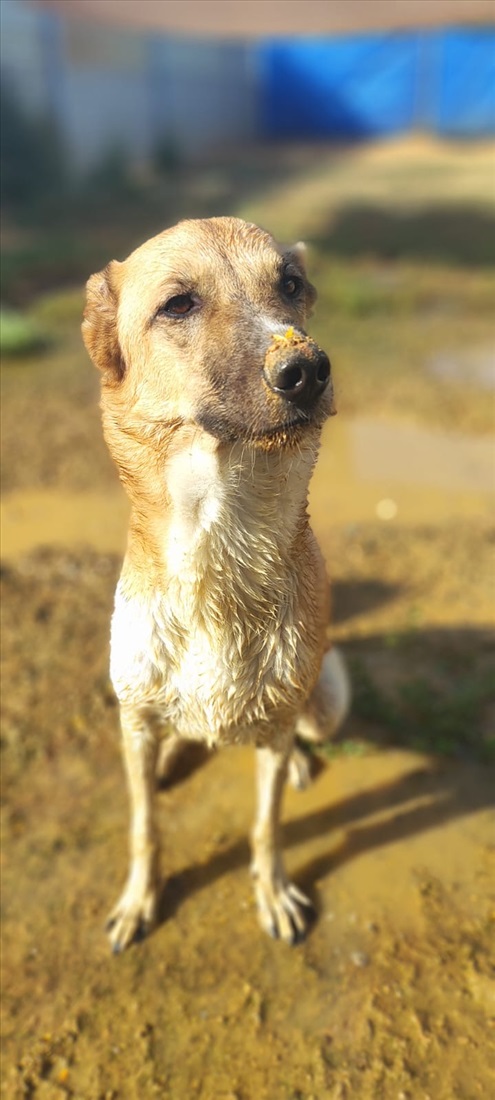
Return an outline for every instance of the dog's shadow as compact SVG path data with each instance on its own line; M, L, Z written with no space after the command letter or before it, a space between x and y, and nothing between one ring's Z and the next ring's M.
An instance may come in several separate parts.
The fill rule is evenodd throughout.
M421 767L393 781L351 796L297 820L287 821L283 828L283 846L286 850L316 838L329 837L330 846L327 852L300 866L295 876L298 884L310 895L317 911L318 905L314 884L344 864L366 852L438 827L457 817L467 815L487 807L493 803L493 792L488 780L480 782L480 769L476 766L459 769L458 765L441 762L428 767ZM200 864L194 864L167 880L163 888L159 912L160 923L171 917L185 899L235 870L249 866L250 852L248 837L243 837ZM344 830L346 835L336 843L331 844L331 832ZM383 820L368 822L367 818L381 814L386 815Z
M348 797L319 810L286 822L282 831L282 846L286 850L311 841L328 837L328 850L302 864L295 871L295 880L311 898L318 912L315 884L361 854L439 827L456 818L471 814L493 804L493 782L479 765L432 756L432 762L397 778ZM250 845L246 836L216 852L205 862L191 865L164 883L159 911L160 922L170 918L185 899L236 869L249 867ZM333 622L342 622L395 598L399 588L376 580L367 582L337 583L333 588ZM205 751L200 749L183 762L177 777L179 781L205 761ZM464 637L463 631L454 631L450 642L467 651L477 650L472 636ZM422 638L426 648L439 641L427 633ZM316 760L316 781L325 764ZM377 641L375 637L364 642L376 649ZM400 738L400 747L407 747L407 738ZM334 833L339 837L331 841Z
M349 581L338 580L331 583L331 623L336 625L347 621L359 615L370 613L377 608L394 600L402 590L401 584L392 584L374 578L360 581L355 580Z

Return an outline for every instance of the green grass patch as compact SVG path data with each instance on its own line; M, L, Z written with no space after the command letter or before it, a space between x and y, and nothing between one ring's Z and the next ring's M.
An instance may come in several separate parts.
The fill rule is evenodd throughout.
M334 254L324 252L317 245L310 255L309 265L311 277L317 285L319 299L317 314L354 318L364 318L376 315L396 316L400 318L413 315L443 316L447 319L461 311L465 314L480 317L492 317L495 298L495 272L485 269L465 271L458 268L435 264L413 263L408 259L386 262L361 259L343 259Z
M369 744L362 740L344 738L340 740L327 742L317 749L317 752L322 755L328 760L332 760L343 757L349 758L354 757L361 757L371 750Z
M495 677L491 669L473 669L440 686L423 675L415 675L408 681L388 690L382 687L370 673L363 660L356 658L352 661L353 709L356 716L363 721L384 731L386 739L418 751L454 757L473 756L488 762L495 759L495 737L487 730L489 707L495 697Z
M495 222L491 208L475 208L469 203L457 203L450 207L437 203L426 204L419 208L387 209L384 205L370 202L367 206L356 203L341 207L336 217L332 218L326 231L322 228L318 238L332 253L348 257L373 256L386 260L396 260L406 256L423 263L433 262L466 267L490 267L495 261Z
M24 243L18 247L4 247L2 259L2 295L5 301L15 305L30 303L38 296L51 289L83 284L90 273L99 266L102 254L108 258L104 242L100 249L89 241L82 239L74 233L45 233L37 231L33 233L31 243Z
M46 330L58 332L79 328L82 320L85 300L84 287L78 287L54 292L37 299L32 308L31 313L32 317Z
M45 349L49 343L46 334L33 318L11 309L2 308L0 312L0 348L2 356L16 358L28 357Z

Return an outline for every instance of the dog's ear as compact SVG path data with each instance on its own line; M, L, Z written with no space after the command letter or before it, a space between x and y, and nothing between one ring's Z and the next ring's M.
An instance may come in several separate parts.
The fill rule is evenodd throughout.
M300 241L290 247L290 252L305 272L306 272L306 263L307 247L304 241Z
M112 261L102 272L92 275L86 285L86 303L82 328L83 341L93 362L104 374L104 381L111 384L122 380L125 372L125 367L119 343L117 331L117 316L118 298L116 276L119 265L117 261Z

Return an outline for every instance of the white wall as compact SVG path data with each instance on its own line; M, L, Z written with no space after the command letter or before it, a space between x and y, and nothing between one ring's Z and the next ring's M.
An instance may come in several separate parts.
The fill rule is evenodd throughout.
M24 106L35 116L51 110L59 124L76 170L82 173L94 166L105 154L116 148L126 149L136 161L147 157L157 142L168 139L191 160L215 146L248 140L256 135L256 74L251 62L252 48L244 44L136 34L125 29L60 18L39 8L31 8L25 0L1 0L1 60L3 73L16 90Z

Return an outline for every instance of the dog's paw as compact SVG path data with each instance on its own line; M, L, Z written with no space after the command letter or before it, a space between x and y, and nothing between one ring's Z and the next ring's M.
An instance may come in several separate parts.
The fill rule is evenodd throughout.
M273 938L279 938L289 944L295 944L301 942L305 937L309 927L316 915L311 901L294 884L286 882L278 882L264 886L258 881L255 885L255 890L259 921L263 930Z
M297 746L292 751L289 762L288 775L289 782L294 789L299 790L304 790L312 783L312 760L309 754Z
M143 895L139 895L127 887L119 901L108 917L105 926L105 930L108 934L113 953L118 954L127 948L131 943L140 941L149 933L156 923L157 901L157 893L156 889L150 889Z

